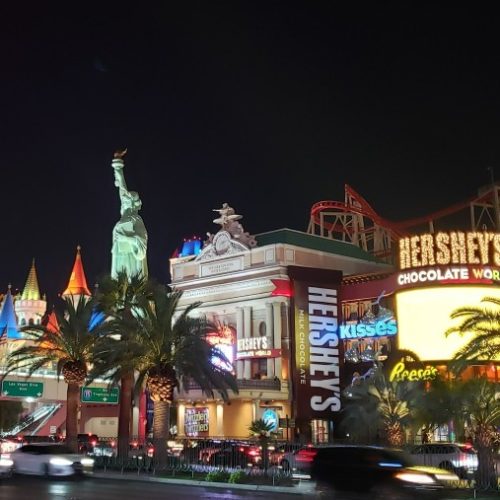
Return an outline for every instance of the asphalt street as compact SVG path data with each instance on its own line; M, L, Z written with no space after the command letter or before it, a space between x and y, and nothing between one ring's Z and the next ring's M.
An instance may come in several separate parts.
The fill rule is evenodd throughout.
M81 480L69 480L49 479L27 476L16 476L0 481L0 500L123 500L127 499L158 500L173 499L177 500L198 499L226 499L230 500L247 499L267 499L272 498L278 500L306 498L295 494L284 494L275 492L248 490L232 490L228 488L211 488L200 486L195 486L123 480L118 479L114 480L88 478Z

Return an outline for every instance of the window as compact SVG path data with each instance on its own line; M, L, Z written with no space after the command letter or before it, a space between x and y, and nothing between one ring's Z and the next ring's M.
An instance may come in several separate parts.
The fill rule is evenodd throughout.
M259 335L262 337L266 336L267 330L267 326L264 320L259 323L258 331L259 329Z
M257 380L267 376L267 358L258 358L251 360L251 378Z

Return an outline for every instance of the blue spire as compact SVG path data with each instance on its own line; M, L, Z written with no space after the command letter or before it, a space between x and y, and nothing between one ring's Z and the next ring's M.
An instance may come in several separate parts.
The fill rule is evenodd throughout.
M22 338L22 336L18 329L17 321L14 308L13 300L11 292L11 285L9 285L7 293L4 298L4 300L0 312L0 335L5 335L5 330L7 333L6 337L9 339L18 339Z

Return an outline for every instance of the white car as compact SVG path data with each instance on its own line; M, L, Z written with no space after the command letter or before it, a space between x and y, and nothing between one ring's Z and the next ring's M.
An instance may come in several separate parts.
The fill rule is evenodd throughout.
M65 444L49 443L34 443L25 445L12 452L9 457L13 462L13 469L15 473L49 476L70 476L93 472L94 461L92 458L74 453Z
M476 450L469 444L439 442L435 443L426 443L413 447L409 452L412 459L419 465L437 467L453 471L462 479L470 478L478 467L478 458Z
M5 456L0 456L0 478L9 477L12 475L13 467L13 462L10 458L4 457Z

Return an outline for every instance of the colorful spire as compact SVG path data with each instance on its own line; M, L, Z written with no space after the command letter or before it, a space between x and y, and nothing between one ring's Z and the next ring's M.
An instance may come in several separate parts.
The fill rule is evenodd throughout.
M84 295L91 296L91 294L88 288L84 271L81 257L80 252L81 247L78 244L77 248L77 252L72 272L70 278L68 286L62 295L65 296L71 295L78 296Z
M54 310L53 309L49 315L48 315L43 323L49 332L53 333L58 333L59 331L59 324Z
M13 300L11 292L11 285L9 284L7 292L5 296L0 313L0 336L5 337L5 332L8 339L17 339L22 338L22 336L18 329L17 321L15 313Z
M40 300L40 295L37 276L35 265L35 259L33 259L26 283L21 296L21 300Z

